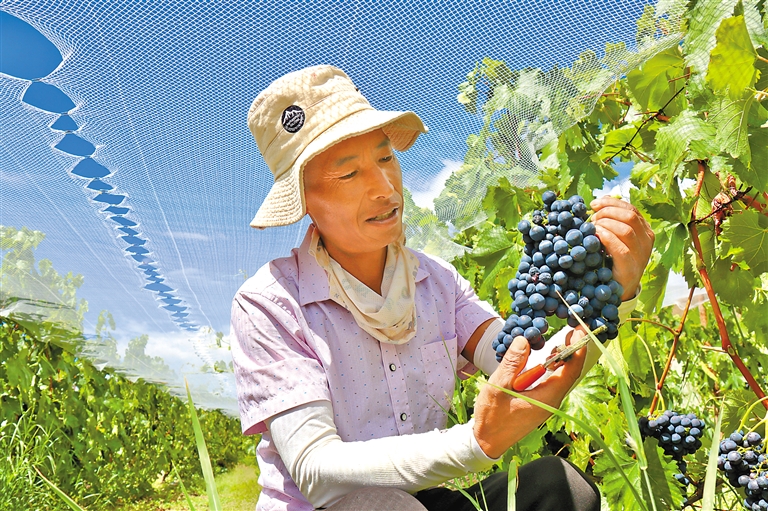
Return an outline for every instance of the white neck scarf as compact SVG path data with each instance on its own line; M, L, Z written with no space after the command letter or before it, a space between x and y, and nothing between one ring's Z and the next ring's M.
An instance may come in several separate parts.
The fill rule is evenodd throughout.
M389 344L404 344L412 339L416 334L415 279L419 266L419 259L404 246L404 237L387 247L387 255L381 287L382 295L376 293L340 266L338 262L331 258L323 244L317 228L312 224L309 252L327 273L329 278L330 298L350 311L358 325L378 341Z

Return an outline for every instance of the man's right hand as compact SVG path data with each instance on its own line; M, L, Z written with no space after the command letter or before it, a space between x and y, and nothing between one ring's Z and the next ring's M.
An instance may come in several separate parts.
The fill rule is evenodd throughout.
M511 389L515 378L524 368L530 352L529 342L521 336L514 339L509 347L500 365L489 378L489 385L485 385L480 391L476 400L474 410L474 434L481 448L490 458L498 458L510 447L546 420L551 414L539 407L505 393L497 387ZM557 369L547 378L531 389L520 393L557 408L574 383L580 375L586 353L586 348L582 348L567 362ZM580 328L569 333L567 344L574 342L585 335Z

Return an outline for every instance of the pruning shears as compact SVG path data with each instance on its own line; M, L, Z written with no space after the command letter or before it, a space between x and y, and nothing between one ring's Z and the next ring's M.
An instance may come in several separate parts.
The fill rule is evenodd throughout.
M552 354L548 357L544 363L538 364L527 370L519 374L515 379L512 386L514 391L523 391L542 377L550 369L554 370L562 365L576 352L588 344L591 340L590 335L585 336L569 345L563 345L557 346ZM603 325L592 331L595 335L601 332L607 328Z

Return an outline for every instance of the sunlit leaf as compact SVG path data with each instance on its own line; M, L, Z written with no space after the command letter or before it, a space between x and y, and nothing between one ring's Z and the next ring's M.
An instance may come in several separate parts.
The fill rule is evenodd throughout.
M674 169L685 159L691 143L695 141L714 142L716 131L714 127L705 121L694 111L686 110L676 117L668 124L659 129L656 136L656 149L655 153L660 162L662 169Z
M670 79L683 75L684 61L679 47L675 46L658 54L646 62L640 67L627 74L627 84L643 110L653 112L657 111L670 100L675 90L675 85L670 84Z
M727 255L732 255L735 262L744 262L752 271L755 276L768 270L768 217L751 210L747 210L738 215L734 215L726 222L723 230L722 239L730 245Z
M694 3L685 15L688 21L688 30L684 42L684 48L686 52L686 63L691 66L699 73L705 72L709 64L709 56L716 43L716 32L722 19L731 15L738 0L701 0Z
M711 52L707 78L708 82L716 92L727 92L731 100L736 100L743 96L744 91L755 83L756 77L756 71L754 65L756 54L742 14L725 19L721 23L716 33L717 45Z

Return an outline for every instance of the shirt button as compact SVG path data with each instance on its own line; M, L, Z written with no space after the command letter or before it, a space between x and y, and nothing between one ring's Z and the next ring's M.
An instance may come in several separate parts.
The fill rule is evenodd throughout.
M401 413L400 417L401 421L405 421L407 418L407 414L405 413Z
M396 369L396 365L393 363L392 362L389 366L390 370L394 372Z

